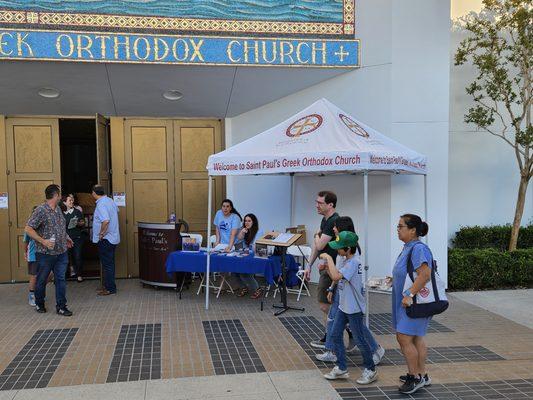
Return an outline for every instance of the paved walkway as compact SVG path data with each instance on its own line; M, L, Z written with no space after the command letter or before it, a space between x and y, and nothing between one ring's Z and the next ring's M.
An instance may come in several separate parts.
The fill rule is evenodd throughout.
M209 311L204 310L203 297L189 290L180 301L173 291L142 288L138 280L118 280L119 294L101 298L94 295L98 282L69 283L67 297L74 316L68 319L53 314L53 285L48 286L48 314L36 314L26 303L26 284L0 285L0 400L33 398L46 399L189 399L363 399L376 400L398 398L398 376L405 373L406 367L390 325L390 295L371 293L371 328L379 342L387 351L379 370L379 380L370 387L360 388L354 381L360 375L361 356L357 353L349 356L350 379L330 384L321 377L332 366L315 360L316 351L307 344L323 332L323 321L314 298L305 297L297 304L306 308L304 313L291 311L277 318L272 313L272 304L280 299L268 298L263 312L258 301L225 294L213 300ZM436 399L515 399L533 398L533 330L452 296L451 308L431 323L427 339L429 349L428 368L434 384L416 397ZM295 303L295 296L290 295L290 303Z
M459 299L492 312L508 319L526 326L533 329L533 289L525 289L523 290L502 290L466 292L453 292L452 297Z

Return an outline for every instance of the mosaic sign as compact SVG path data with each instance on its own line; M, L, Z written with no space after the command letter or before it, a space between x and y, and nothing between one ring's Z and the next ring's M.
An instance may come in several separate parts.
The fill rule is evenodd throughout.
M15 27L39 27L49 29L86 29L112 31L153 31L173 33L205 33L209 32L224 33L234 33L298 35L354 35L354 0L205 0L76 0L12 0L8 1L0 0L0 25Z
M359 66L359 44L358 40L312 39L243 38L233 37L136 34L56 31L47 31L4 29L0 28L0 59L105 62L141 63L150 64L219 65L328 67L352 68Z

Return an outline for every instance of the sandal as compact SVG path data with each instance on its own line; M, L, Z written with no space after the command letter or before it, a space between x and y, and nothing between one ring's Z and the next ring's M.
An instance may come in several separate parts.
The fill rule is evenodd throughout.
M247 295L248 293L248 289L246 288L242 288L237 292L236 296L239 297L243 297Z
M250 297L252 298L250 299L256 299L260 298L263 294L263 290L262 288L258 288Z

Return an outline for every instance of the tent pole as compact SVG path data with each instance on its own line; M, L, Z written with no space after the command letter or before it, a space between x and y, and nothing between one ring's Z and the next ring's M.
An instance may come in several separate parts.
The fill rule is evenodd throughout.
M427 176L426 174L422 175L424 176L424 221L427 222L428 218L428 210L427 193L428 195L427 188ZM429 243L428 242L428 238L429 237L425 236L424 239L425 244Z
M365 322L367 327L369 327L369 314L370 310L369 299L369 292L367 287L366 289L366 284L368 280L368 272L369 268L368 263L368 171L365 171L363 176L364 190L363 195L364 193L364 248L363 255L364 275L364 279L366 303L366 318Z
M294 227L294 207L295 193L294 174L290 174L290 187L291 191L290 208L290 227Z
M211 219L212 203L212 179L213 179L211 175L209 175L208 184L208 210L207 233L207 254L206 273L205 278L206 286L206 290L205 307L207 311L209 308L209 293L210 285L209 287L210 279L210 257L211 243L210 239L211 233L211 223L212 217Z

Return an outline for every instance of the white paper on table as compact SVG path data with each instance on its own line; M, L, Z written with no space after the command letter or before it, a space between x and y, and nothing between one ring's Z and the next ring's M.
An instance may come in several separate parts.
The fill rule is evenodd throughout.
M218 252L224 252L227 247L227 244L224 244L220 243L215 247L211 249L211 251ZM234 248L235 247L232 247L232 251Z
M294 237L294 234L290 233L280 233L274 240L273 238L273 242L281 243L285 243L287 242Z

